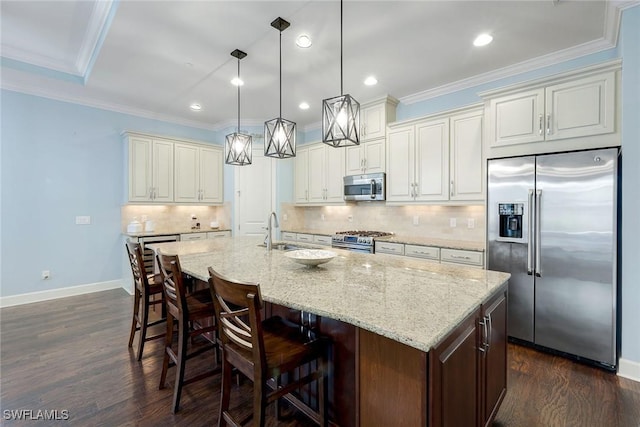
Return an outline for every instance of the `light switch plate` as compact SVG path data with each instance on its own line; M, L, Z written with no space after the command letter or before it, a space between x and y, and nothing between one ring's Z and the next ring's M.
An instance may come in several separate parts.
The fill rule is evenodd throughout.
M450 227L455 228L457 224L456 223L456 218L450 218Z
M89 216L76 216L75 219L75 224L78 225L87 225L91 224L91 217Z
M467 221L467 226L470 230L471 229L475 228L475 219L473 218L468 218Z
M413 225L415 226L419 225L419 217L418 215L414 215L413 218Z

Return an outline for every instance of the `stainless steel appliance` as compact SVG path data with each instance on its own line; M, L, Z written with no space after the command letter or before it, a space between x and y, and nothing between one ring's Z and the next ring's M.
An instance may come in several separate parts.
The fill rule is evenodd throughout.
M155 271L155 253L152 249L146 248L146 245L157 243L174 242L181 240L179 235L157 235L155 236L148 236L140 237L136 240L141 244L143 252L143 260L145 265L145 269L149 272Z
M369 174L346 176L343 178L344 188L344 200L349 201L384 201L386 197L385 181L386 173L376 173L374 174Z
M618 148L607 149L492 160L488 161L487 233L488 269L512 273L509 285L508 336L614 369L617 363L617 274Z
M337 248L366 253L374 253L375 247L375 239L391 236L394 233L374 231L346 231L342 232L337 232L332 238L332 247Z

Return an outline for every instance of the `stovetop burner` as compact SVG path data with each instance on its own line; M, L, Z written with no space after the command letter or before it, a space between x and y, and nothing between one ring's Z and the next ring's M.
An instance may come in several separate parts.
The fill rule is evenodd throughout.
M353 230L349 230L351 231L343 231L337 232L334 234L339 235L346 235L366 237L380 237L389 236L393 234L389 232L373 231Z

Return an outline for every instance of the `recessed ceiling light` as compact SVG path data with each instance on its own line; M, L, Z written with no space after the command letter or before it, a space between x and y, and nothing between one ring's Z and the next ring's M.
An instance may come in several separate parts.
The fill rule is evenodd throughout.
M473 44L478 47L487 45L492 42L493 38L491 35L484 33L479 35L478 35L474 41Z
M306 110L310 108L309 104L307 102L303 102L299 104L299 108L303 110Z
M201 105L197 103L194 103L190 105L190 109L193 111L199 111L203 108L202 107Z
M235 77L231 80L231 84L233 84L235 86L242 86L244 85L244 81L241 79L237 77Z
M372 86L377 84L378 82L375 76L369 76L364 80L364 84L368 86Z
M301 48L309 48L312 44L311 38L306 34L302 34L297 37L296 41L296 45Z

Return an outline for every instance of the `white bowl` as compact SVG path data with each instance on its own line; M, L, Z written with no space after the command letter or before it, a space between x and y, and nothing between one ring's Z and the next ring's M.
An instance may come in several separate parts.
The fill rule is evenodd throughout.
M330 261L338 255L334 252L325 250L305 249L300 249L302 250L297 250L285 252L285 256L298 263L309 266L316 266Z

